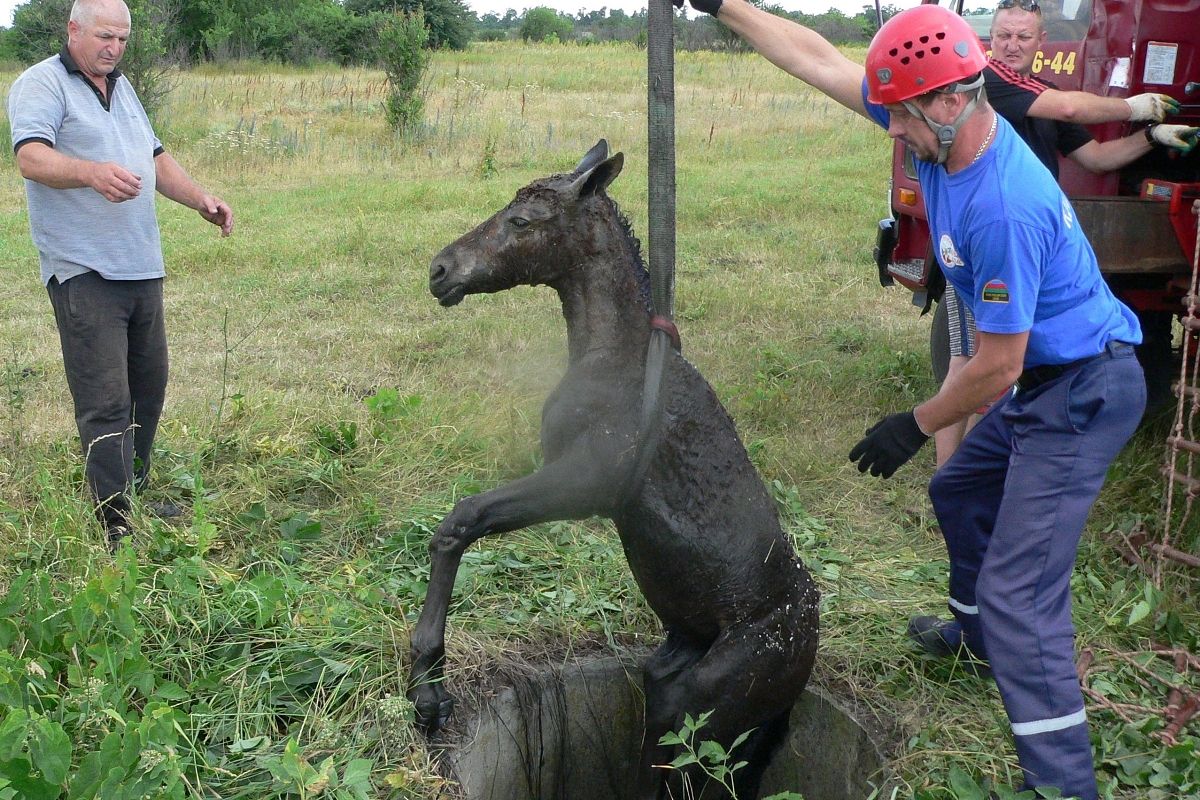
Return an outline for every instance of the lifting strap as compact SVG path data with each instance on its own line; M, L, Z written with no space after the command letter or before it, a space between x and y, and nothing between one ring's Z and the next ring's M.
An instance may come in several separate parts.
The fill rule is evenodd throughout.
M670 348L679 349L679 338L673 322L675 278L675 188L674 91L674 7L671 0L648 0L648 164L649 267L653 312L652 327L646 358L642 408L639 423L635 462L622 493L622 505L632 503L640 494L647 469L659 442L664 403L663 391L666 359Z

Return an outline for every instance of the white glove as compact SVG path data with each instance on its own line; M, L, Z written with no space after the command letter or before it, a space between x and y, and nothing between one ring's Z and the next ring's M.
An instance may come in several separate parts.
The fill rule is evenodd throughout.
M1177 150L1183 153L1188 153L1200 143L1200 128L1174 124L1159 124L1150 126L1147 130L1148 138L1154 142Z
M1156 93L1145 93L1125 99L1130 108L1130 121L1148 121L1161 122L1167 113L1175 113L1179 111L1179 103L1168 95Z

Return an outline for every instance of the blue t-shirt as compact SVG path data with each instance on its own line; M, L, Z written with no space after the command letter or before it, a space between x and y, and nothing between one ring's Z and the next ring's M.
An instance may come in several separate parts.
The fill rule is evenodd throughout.
M1111 340L1137 344L1142 340L1140 325L1132 310L1116 299L1101 275L1094 252L1083 233L1070 203L1052 176L1004 118L998 117L994 141L979 160L951 176L943 166L916 160L934 251L946 278L974 312L978 331L1000 334L1029 332L1025 367L1065 363L1100 353ZM885 108L866 102L866 82L862 94L870 117L886 129L890 118Z

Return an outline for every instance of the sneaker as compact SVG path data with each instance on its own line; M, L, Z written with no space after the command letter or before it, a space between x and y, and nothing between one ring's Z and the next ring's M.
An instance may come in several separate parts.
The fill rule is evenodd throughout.
M109 552L114 555L117 553L123 541L132 546L132 531L128 526L121 524L115 524L107 527L105 532L106 544Z
M961 626L955 621L942 619L934 616L918 616L910 619L907 628L907 635L920 647L928 653L936 657L947 657L956 655L963 646Z
M182 516L183 512L179 506L169 501L151 501L144 504L147 511L157 517L163 519L170 519Z
M965 669L973 674L985 677L991 677L991 671L987 660L977 657L964 642L961 627L956 620L946 620L933 616L918 616L910 619L907 628L907 635L925 652L937 658L958 658Z

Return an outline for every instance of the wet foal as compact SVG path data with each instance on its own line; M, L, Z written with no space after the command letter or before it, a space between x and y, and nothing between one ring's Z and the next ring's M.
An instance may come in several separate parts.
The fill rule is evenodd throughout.
M566 374L543 406L541 432L544 466L531 475L459 502L440 525L430 544L432 567L426 602L411 637L410 695L421 727L434 732L448 719L453 701L443 686L445 620L463 550L479 538L547 521L601 516L613 519L635 580L665 627L666 639L644 665L646 728L638 776L637 800L657 800L668 795L683 797L679 781L688 779L697 798L728 797L722 788L691 767L681 773L657 768L676 757L673 748L657 744L664 734L681 729L684 715L713 712L698 737L730 747L739 735L754 730L731 758L748 764L734 774L738 798L757 798L763 770L786 733L789 713L809 678L818 638L818 592L781 529L773 501L745 452L731 419L703 377L675 350L666 359L661 433L640 486L625 489L636 457L646 350L651 333L648 276L629 226L605 191L622 169L623 157L601 140L572 173L538 180L520 190L509 205L440 252L431 263L430 290L443 306L456 305L468 294L500 291L518 285L550 285L559 295L567 325L569 358Z

